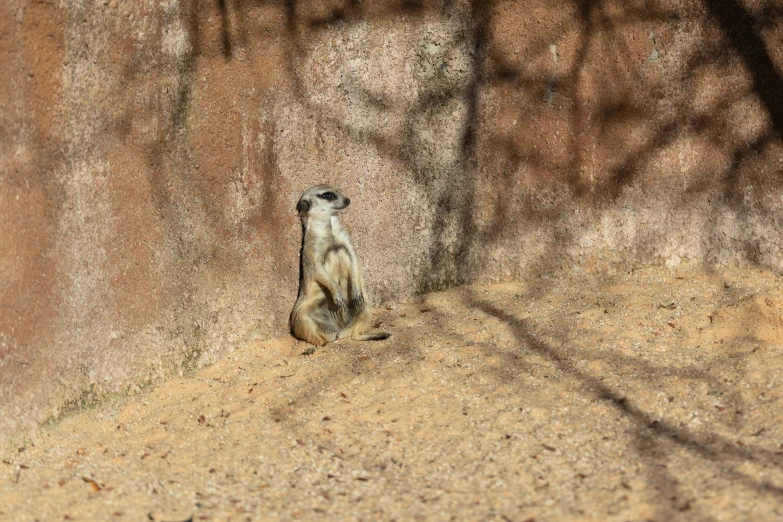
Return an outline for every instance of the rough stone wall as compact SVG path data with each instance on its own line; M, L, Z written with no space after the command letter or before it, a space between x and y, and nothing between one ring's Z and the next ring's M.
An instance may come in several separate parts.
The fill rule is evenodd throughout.
M781 2L754 0L649 1L395 0L252 0L178 1L6 0L0 7L0 443L4 448L33 433L37 425L108 394L122 393L208 362L246 339L283 335L297 288L300 227L293 207L304 188L323 181L335 183L355 202L343 216L363 257L370 294L376 304L464 282L530 277L558 269L612 271L649 263L675 265L685 258L712 263L751 263L783 271L783 45Z

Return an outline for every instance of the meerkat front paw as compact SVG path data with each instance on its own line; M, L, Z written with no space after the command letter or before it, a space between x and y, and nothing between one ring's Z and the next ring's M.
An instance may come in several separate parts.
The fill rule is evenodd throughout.
M364 306L365 301L364 297L361 293L357 293L352 299L350 305L352 311L357 311L361 310Z
M346 302L345 298L341 295L335 295L333 299L333 300L339 311L343 312L347 310L348 308L347 302Z

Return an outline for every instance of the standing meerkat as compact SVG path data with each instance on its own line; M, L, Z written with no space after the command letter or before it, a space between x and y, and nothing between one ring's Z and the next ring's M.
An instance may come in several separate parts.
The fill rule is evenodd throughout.
M391 334L384 332L369 332L371 325L371 305L365 298L360 262L351 242L347 231L342 227L338 213L350 204L350 200L330 185L315 185L303 193L296 207L302 221L303 233L300 263L300 283L298 297L291 314L291 330L296 337L315 345L321 345L343 338L350 337L355 340L380 340L388 338Z

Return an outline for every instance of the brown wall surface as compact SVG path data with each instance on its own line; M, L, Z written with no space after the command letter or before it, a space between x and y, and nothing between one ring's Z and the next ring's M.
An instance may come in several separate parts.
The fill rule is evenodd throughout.
M0 448L33 434L37 425L107 394L119 393L207 363L245 340L284 335L297 288L300 227L293 206L311 183L336 183L355 202L343 215L364 262L370 296L376 305L429 290L467 282L522 278L559 269L613 271L650 263L750 263L783 272L783 3L758 0L644 1L442 0L137 0L6 0L0 10Z

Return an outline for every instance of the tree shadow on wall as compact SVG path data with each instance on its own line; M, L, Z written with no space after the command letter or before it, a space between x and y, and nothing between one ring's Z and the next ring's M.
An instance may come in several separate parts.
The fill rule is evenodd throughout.
M594 222L616 207L629 191L666 193L672 213L699 203L709 215L701 232L708 262L727 250L738 250L749 262L765 263L760 240L752 237L721 239L727 210L745 228L752 229L754 216L765 213L763 196L783 180L769 160L780 145L783 84L768 37L783 13L771 7L754 13L737 2L708 1L691 9L619 5L605 0L521 7L511 0L479 1L386 0L372 3L346 0L327 3L304 0L216 0L207 6L220 17L218 45L225 61L233 60L238 49L256 37L248 21L255 8L277 8L288 76L299 104L346 140L375 149L380 156L397 164L426 195L429 221L426 266L420 267L416 289L422 292L473 281L484 273L494 247L507 247L523 229L537 229L536 253L512 252L507 263L524 253L526 268L545 270L572 264L579 226L572 226L577 211ZM388 86L395 71L383 70L378 60L349 45L359 26L369 33L401 21L416 27L419 49L406 50L416 94L406 97ZM307 70L326 42L346 41L341 58L325 68L341 69L316 86ZM622 239L624 248L640 257L655 255L655 244L666 230L637 226L638 231ZM374 67L373 74L387 77L379 85L361 74ZM449 142L447 155L438 155L439 140ZM344 63L353 56L361 63L354 70ZM440 23L441 33L424 34Z
M567 113L561 120L572 137L560 162L551 160L551 148L544 155L541 140L510 139L501 129L488 137L504 152L501 166L517 171L519 163L535 171L543 166L542 179L551 172L550 182L568 195L566 205L542 206L530 200L530 206L542 219L557 219L563 206L586 204L600 212L612 207L628 188L641 183L654 188L663 186L675 202L673 209L684 208L706 195L712 215L703 234L711 243L721 236L720 218L728 208L749 228L753 206L758 211L765 190L772 190L783 178L772 164L781 136L781 101L772 94L783 88L783 82L759 33L780 18L780 12L751 15L735 2L707 2L710 16L689 12L627 9L619 15L609 10L610 2L583 2L578 8L581 31L569 67L554 74L547 88L561 94L561 103L550 108ZM506 54L492 50L488 57L487 89L499 85L512 92L520 92L532 77L520 66L509 65ZM650 174L668 174L659 164L675 154L683 155L683 147L692 147L705 165L689 165L683 176L671 175L671 179L656 181ZM705 41L691 47L668 59L665 40L652 29L673 25L675 30L663 31L668 41L682 40L684 32L700 24ZM612 50L620 59L603 71L602 86L596 87L584 78L595 73L596 53ZM648 26L651 52L644 67L634 70L627 65L639 60L639 25ZM744 237L739 248L750 262L761 262L753 239ZM499 209L513 208L514 191L507 191L497 199ZM546 264L560 256L567 244L552 237L559 247L547 252ZM651 235L640 235L631 249L644 249ZM682 84L681 92L671 92L670 82ZM721 85L722 78L733 76L734 85ZM604 155L591 154L590 149L604 148ZM506 212L496 212L500 224L506 219ZM710 244L708 250L719 250L727 245ZM671 171L683 165L668 161ZM542 49L547 42L533 42ZM608 95L616 89L621 96ZM748 74L736 74L736 67ZM763 112L755 111L759 101ZM592 170L589 178L582 173Z
M304 0L215 0L190 6L181 13L194 47L180 66L182 79L172 90L173 130L186 128L195 56L208 48L201 25L206 9L218 15L218 50L228 62L255 37L248 20L256 8L274 8L282 14L280 30L295 95L300 104L347 139L373 146L382 157L398 163L428 198L430 221L427 266L421 267L418 286L420 292L473 281L482 274L489 252L529 224L544 231L538 242L547 246L531 265L545 267L571 262L562 256L577 238L562 223L578 209L601 212L612 207L633 185L670 185L680 208L708 193L715 193L714 217L703 234L708 240L720 236L717 226L723 208L731 208L741 220L750 221L748 195L753 199L781 180L781 173L758 168L759 158L779 144L783 119L783 105L776 93L783 92L783 82L765 35L774 29L782 14L778 8L753 13L734 0L729 2L705 1L703 10L628 6L600 0L533 6L522 11L512 0L478 1L386 0L372 3L347 0L327 3ZM414 75L432 75L417 82L421 93L403 102L347 69L340 86L349 106L315 102L317 91L329 85L308 85L304 68L326 34L350 36L350 27L369 24L370 28L400 22L444 22L448 34L438 41L422 39L420 45L439 47L431 56L421 49L414 56ZM703 167L693 167L680 179L655 180L656 164L667 160L665 172L680 166L670 158L695 144L706 161ZM431 153L448 114L455 139L447 159ZM673 43L695 27L701 28L703 40L693 46ZM760 129L735 129L745 110L763 109L747 118L760 122ZM760 261L757 240L745 240L739 247L750 261ZM648 250L649 233L630 239L629 250ZM152 183L166 200L167 183L153 176ZM379 123L387 115L401 122L391 130ZM730 87L715 84L722 75L738 80ZM162 212L171 214L173 205L159 201ZM359 126L351 115L371 122ZM747 71L747 79L735 71L738 67ZM517 32L512 26L518 22L526 24ZM179 171L189 170L186 159ZM717 241L710 249L724 248Z
M783 84L759 33L764 28L738 4L707 3L710 19L696 13L649 9L626 9L617 14L607 2L566 3L577 19L578 39L567 50L575 58L559 63L551 42L565 37L555 31L543 32L517 44L526 48L526 57L554 54L555 63L529 65L515 58L513 44L500 44L496 35L502 24L501 7L514 2L381 2L373 8L352 0L327 9L314 9L310 2L287 0L285 4L288 65L298 101L348 139L370 144L383 156L400 164L428 197L432 219L428 264L421 272L418 288L421 292L474 280L485 266L484 252L527 223L547 224L548 236L541 241L549 246L537 263L545 267L558 260L574 238L557 224L578 207L600 211L610 207L626 190L653 172L655 163L685 142L703 147L698 153L709 155L718 150L719 160L703 168L692 168L682 190L675 191L683 206L720 186L714 211L721 212L719 203L732 207L742 217L748 214L742 199L745 186L769 186L775 175L754 173L746 163L779 139L781 105L774 95ZM469 20L451 33L451 49L467 57L464 74L456 79L438 71L418 96L401 109L398 101L360 79L348 76L342 87L353 105L347 108L315 102L312 90L321 87L308 85L301 70L323 32L346 35L349 27L366 22L377 24L402 16L411 19ZM666 53L678 30L695 23L703 24L705 33L718 27L729 35L704 44L681 57L684 63L678 70ZM458 139L450 158L434 158L428 135L440 130L436 121L457 105ZM730 71L736 62L748 69L752 81L735 89L724 89L703 107L704 75ZM760 132L732 132L732 121L759 98L771 123ZM481 102L489 97L504 100L503 112L515 114L527 124L513 129L502 121L502 112L491 114ZM352 110L366 121L377 115L393 115L403 122L392 132L380 125L357 125L348 113ZM561 128L560 149L549 143L548 130ZM598 52L619 57L614 63L596 65ZM431 58L448 72L447 52L442 52ZM684 83L681 92L667 92L676 80ZM677 26L661 36L650 30L668 26ZM640 235L637 247L643 249L650 237ZM552 201L541 201L541 192L553 192ZM648 186L669 182L646 179ZM755 261L751 246L747 246L749 260ZM730 32L725 24L728 19L735 20ZM705 230L705 237L715 237L716 231ZM653 49L659 57L647 63ZM244 4L227 0L223 6ZM639 45L640 36L649 40Z
M573 262L564 255L577 239L564 223L577 209L589 211L596 220L633 186L666 187L674 210L708 196L714 216L706 220L707 251L727 248L718 239L721 214L729 208L748 226L754 199L782 180L779 171L757 168L780 142L783 82L763 34L775 27L783 12L770 8L754 14L737 2L708 1L698 9L616 5L609 1L568 2L517 13L511 22L534 20L514 34L504 19L518 5L511 1L383 1L370 3L348 0L329 4L302 0L215 0L212 7L220 17L220 47L225 60L232 60L238 46L255 37L246 26L247 13L258 6L280 8L288 71L298 102L346 139L373 146L380 155L397 163L426 194L432 219L427 266L421 269L417 289L425 291L468 282L481 275L489 251L529 225L544 232L536 241L546 246L530 264L544 268ZM421 39L421 45L439 47L433 55L415 54L414 75L433 74L418 84L421 93L403 102L349 70L339 78L342 97L351 103L343 106L315 101L315 95L330 85L308 85L303 69L326 35L352 36L351 28L365 23L375 27L401 20L452 22L449 35L439 41ZM449 158L432 155L432 137L442 129L436 121L453 112L456 138ZM655 239L655 229L627 238L629 251L647 252ZM746 238L735 245L752 262L760 262L757 240ZM392 131L378 123L387 115L401 121ZM699 154L702 159L685 166L676 156ZM699 30L693 45L676 42ZM450 73L451 62L461 60L462 73Z

